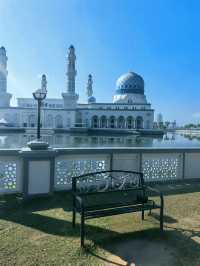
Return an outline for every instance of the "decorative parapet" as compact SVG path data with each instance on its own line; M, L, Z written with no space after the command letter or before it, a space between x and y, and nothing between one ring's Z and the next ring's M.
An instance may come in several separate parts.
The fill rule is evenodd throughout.
M51 193L56 190L70 190L72 177L86 173L107 170L118 170L141 171L144 173L144 179L148 182L157 182L180 181L186 179L200 180L199 174L200 170L200 148L185 148L181 149L165 148L101 148L72 148L68 149L55 149L43 151L17 150L0 150L0 194L13 193L17 192L22 193L26 196Z

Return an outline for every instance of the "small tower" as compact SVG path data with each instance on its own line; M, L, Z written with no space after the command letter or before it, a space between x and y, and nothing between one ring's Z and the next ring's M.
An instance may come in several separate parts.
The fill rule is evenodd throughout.
M44 74L42 75L41 84L41 88L42 90L47 91L47 82L46 75Z
M93 95L93 90L92 86L93 84L92 75L90 74L89 73L88 78L86 90L88 99L88 103L95 103L96 101L95 97Z
M73 45L72 44L69 48L67 58L67 74L66 72L67 78L67 89L66 93L62 93L63 101L64 99L64 104L65 108L75 108L77 103L78 97L78 96L75 92L75 79L77 72L76 73L75 62L76 60L75 49Z
M4 47L1 47L0 50L0 107L9 107L10 105L10 100L12 96L11 94L7 93L7 77L8 73L7 68L7 63L8 57L7 59L6 51Z

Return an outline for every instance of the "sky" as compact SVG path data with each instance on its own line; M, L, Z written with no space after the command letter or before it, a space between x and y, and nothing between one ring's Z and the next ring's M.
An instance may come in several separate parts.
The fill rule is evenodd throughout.
M147 99L155 110L155 118L159 112L163 114L163 119L170 121L176 120L179 125L191 122L200 123L200 27L199 22L200 0L68 0L0 0L0 46L5 46L8 58L8 92L13 94L12 104L16 104L16 97L32 97L32 92L40 86L40 80L43 73L47 75L48 85L48 97L59 98L66 89L66 57L68 48L72 43L75 47L77 59L76 64L77 73L76 84L76 90L79 95L80 102L87 102L86 91L87 76L91 72L94 81L93 85L94 95L98 102L112 102L112 97L115 91L117 77L129 71L133 71L141 75L145 82L145 92Z

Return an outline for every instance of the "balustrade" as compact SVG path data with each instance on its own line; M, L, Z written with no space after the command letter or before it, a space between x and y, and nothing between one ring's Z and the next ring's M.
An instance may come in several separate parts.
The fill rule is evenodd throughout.
M54 149L50 151L46 151L46 157L41 161L42 151L34 151L34 161L36 162L31 164L30 171L27 165L27 161L23 157L20 150L11 150L7 151L3 150L0 151L0 194L13 193L24 193L24 185L27 180L26 174L27 175L33 176L33 173L26 172L29 171L40 173L38 169L33 169L36 164L42 165L43 161L53 174L47 175L47 179L43 184L44 188L47 181L47 188L49 188L49 184L52 184L54 190L67 190L71 189L71 180L72 176L80 175L80 174L105 170L123 170L142 171L144 174L144 179L149 182L163 182L192 179L200 179L200 148L194 148L173 149L157 148L115 148L111 149L107 148L87 148L83 149L75 148L73 149ZM34 193L37 194L37 188L34 182ZM31 192L31 184L26 184L30 189ZM54 180L48 180L48 176L50 176ZM48 156L52 157L47 163ZM39 178L43 178L42 173Z

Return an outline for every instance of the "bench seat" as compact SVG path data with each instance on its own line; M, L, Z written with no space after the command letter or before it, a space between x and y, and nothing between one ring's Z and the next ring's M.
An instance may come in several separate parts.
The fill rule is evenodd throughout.
M153 210L154 209L160 209L160 228L163 232L163 214L164 202L162 193L154 188L145 186L142 173L129 171L115 170L110 171L105 171L87 174L77 177L72 178L73 211L72 225L75 227L76 219L76 213L79 213L81 217L81 225L80 229L81 239L81 247L84 247L85 228L84 228L85 220L90 219L135 212L142 212L142 221L144 218L144 212ZM149 198L149 191L160 194L160 204ZM95 192L95 179L97 182L97 188ZM90 181L95 177L93 182ZM83 180L83 184L81 184L82 178ZM105 186L103 186L103 182L105 182ZM101 178L101 173L102 175L102 181Z

